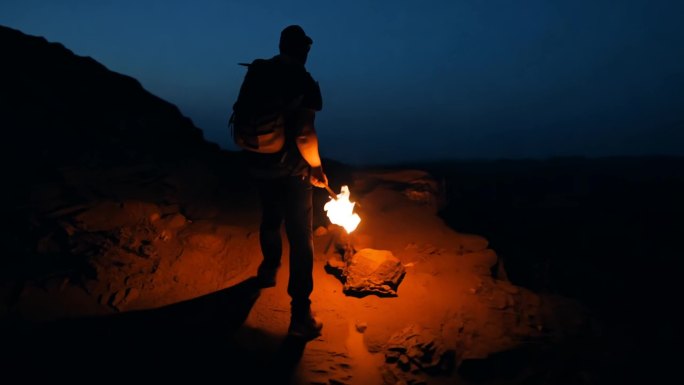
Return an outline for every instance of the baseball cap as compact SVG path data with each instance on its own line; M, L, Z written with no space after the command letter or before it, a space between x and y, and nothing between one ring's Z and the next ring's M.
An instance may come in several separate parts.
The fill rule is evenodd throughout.
M308 36L306 34L301 26L297 25L290 25L283 29L280 36L280 44L284 46L308 46L312 44L313 40Z

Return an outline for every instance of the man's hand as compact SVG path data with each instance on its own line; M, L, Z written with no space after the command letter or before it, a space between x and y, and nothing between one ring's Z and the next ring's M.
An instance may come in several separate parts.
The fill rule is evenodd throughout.
M328 184L328 180L321 166L317 167L312 167L310 175L310 182L313 186L321 188L325 188Z

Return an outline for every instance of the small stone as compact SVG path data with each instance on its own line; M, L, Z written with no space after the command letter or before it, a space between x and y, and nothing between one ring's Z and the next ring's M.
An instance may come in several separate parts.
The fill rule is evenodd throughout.
M401 352L397 351L390 350L385 352L385 362L388 363L396 363L399 359L401 356Z
M363 333L366 331L367 327L368 326L366 322L361 322L357 321L355 325L356 329L359 333Z
M140 293L139 289L135 288L131 288L127 289L126 294L124 301L127 304L133 301L139 297Z
M419 345L413 345L408 349L407 353L406 353L408 357L415 360L419 360L423 356L423 352L420 347Z
M166 217L165 218L168 228L175 229L180 228L184 226L189 222L185 217L185 216L179 213L174 213L176 214L171 214Z
M397 365L404 371L408 371L410 370L411 364L409 358L405 355L401 355L398 360Z
M395 343L393 344L388 344L387 348L389 352L390 351L396 351L401 353L405 353L406 351L406 347L400 344Z
M109 305L113 307L118 307L124 299L126 294L124 290L119 290L110 296L110 298L108 302Z
M159 239L161 239L163 241L169 241L172 237L172 236L171 232L165 229L160 232Z
M430 340L430 341L422 346L422 350L425 352L434 352L436 349L434 340Z
M145 243L141 245L139 249L139 253L141 256L148 257L154 256L156 253L156 249L153 245L148 243Z
M393 384L398 385L402 382L395 373L392 366L384 365L380 368L380 371L383 381L384 384Z
M314 235L319 237L322 236L326 235L328 232L328 231L325 227L321 226L320 226L314 231Z
M160 213L156 212L155 212L149 215L149 220L152 224L153 223L159 220L161 217Z

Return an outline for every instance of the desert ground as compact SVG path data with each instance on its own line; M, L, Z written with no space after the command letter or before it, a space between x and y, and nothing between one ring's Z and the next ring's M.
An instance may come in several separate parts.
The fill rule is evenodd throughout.
M679 244L684 228L684 159L668 157L564 158L536 160L447 161L420 164L349 166L331 159L323 160L333 190L348 186L362 223L350 235L330 221L322 207L330 198L323 188L314 193L314 289L311 306L324 323L321 337L308 342L287 336L289 317L287 241L275 288L260 288L254 277L262 256L259 249L259 201L239 155L204 140L200 130L173 105L147 92L135 79L110 71L93 59L76 56L63 46L1 26L0 40L8 52L1 66L0 117L6 138L3 154L3 254L0 260L0 362L2 383L34 382L39 380L81 382L125 380L292 384L583 384L661 382L676 372L677 298L681 256Z

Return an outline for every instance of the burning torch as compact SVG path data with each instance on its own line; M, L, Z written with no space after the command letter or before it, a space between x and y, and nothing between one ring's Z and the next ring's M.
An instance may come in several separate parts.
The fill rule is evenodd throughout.
M338 198L337 194L326 184L325 187L330 196L333 200L337 200Z
M349 200L350 192L348 186L342 185L340 194L336 194L328 185L326 189L332 198L324 205L324 209L327 213L327 215L331 222L344 228L347 234L351 234L357 227L361 220L358 214L352 212L356 203ZM347 244L345 248L344 260L352 253L352 248L350 244L349 238L347 238Z

